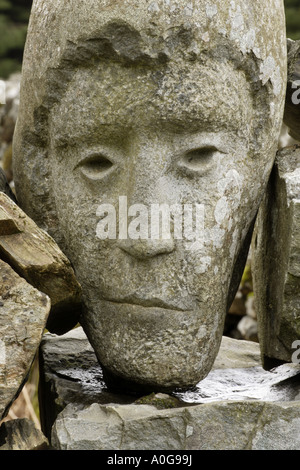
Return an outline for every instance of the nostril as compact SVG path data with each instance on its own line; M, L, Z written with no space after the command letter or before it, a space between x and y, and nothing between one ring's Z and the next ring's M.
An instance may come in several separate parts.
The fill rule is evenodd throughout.
M138 259L145 259L157 256L158 255L170 253L174 250L175 247L173 239L165 240L131 240L129 239L125 240L118 240L118 247L132 256Z

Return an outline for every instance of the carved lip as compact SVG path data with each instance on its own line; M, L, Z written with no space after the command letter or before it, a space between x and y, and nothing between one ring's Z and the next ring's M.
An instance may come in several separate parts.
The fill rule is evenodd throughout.
M134 296L134 297L130 296L132 297L128 297L120 299L110 299L106 298L102 300L118 304L123 304L140 306L148 308L160 308L168 310L169 310L184 312L189 310L185 308L181 308L176 305L171 305L162 300L158 298L146 299L142 299Z

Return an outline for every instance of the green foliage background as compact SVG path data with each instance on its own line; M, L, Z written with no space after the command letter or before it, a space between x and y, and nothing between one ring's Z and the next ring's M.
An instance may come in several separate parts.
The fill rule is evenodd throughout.
M300 39L300 0L284 0L286 13L287 31L287 36L290 38L295 40Z
M10 74L20 70L21 68L23 50L25 41L28 21L32 4L32 0L0 0L0 77L5 80ZM300 0L284 0L286 9L287 27L287 32L289 38L296 39L300 39ZM256 2L261 0L252 0Z
M20 70L22 61L23 49L25 41L32 0L0 0L0 77L4 79L8 78L9 75Z

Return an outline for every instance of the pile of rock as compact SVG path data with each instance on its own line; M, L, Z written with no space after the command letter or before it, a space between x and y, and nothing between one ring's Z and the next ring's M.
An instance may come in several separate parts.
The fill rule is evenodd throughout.
M44 398L44 406L41 410L42 428L53 448L59 450L184 450L299 449L300 389L300 365L286 364L271 372L263 371L260 359L260 349L257 343L223 337L220 350L211 373L191 391L169 395L158 393L143 397L110 393L103 382L101 368L82 329L77 328L62 336L46 334L42 340L40 360L41 366L40 393Z
M0 420L5 417L12 403L20 392L26 380L40 344L45 327L60 334L77 324L81 306L81 290L70 263L50 236L40 229L36 225L2 190L6 190L5 186L0 189L0 346ZM10 425L4 423L5 429Z

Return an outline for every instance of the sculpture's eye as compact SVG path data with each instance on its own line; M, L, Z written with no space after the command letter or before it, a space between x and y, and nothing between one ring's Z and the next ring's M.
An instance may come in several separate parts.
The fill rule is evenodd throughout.
M80 167L82 173L87 177L91 179L99 179L105 176L113 166L113 163L106 157L101 154L96 154L89 157L83 161L77 166Z
M204 147L202 148L198 148L187 152L178 162L179 167L186 172L191 174L195 172L200 174L204 173L211 168L213 161L214 156L218 150L214 147Z

